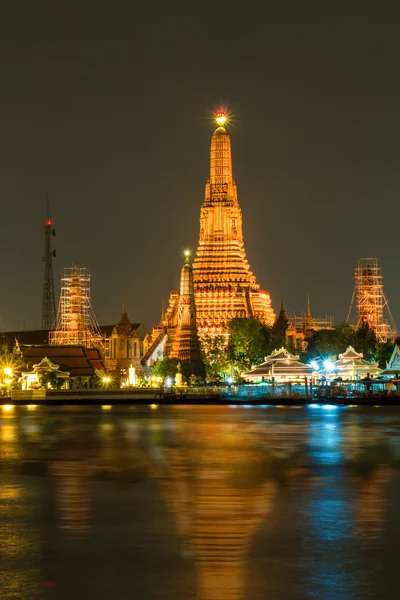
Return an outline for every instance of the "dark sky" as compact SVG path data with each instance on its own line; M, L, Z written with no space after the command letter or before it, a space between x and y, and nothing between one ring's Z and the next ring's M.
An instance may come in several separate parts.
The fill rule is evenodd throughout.
M58 300L61 269L73 263L88 267L92 274L92 299L100 322L109 323L118 316L124 299L131 319L152 325L159 320L162 296L168 297L171 277L176 288L184 246L197 247L200 211L208 169L212 111L222 103L236 115L232 132L233 164L244 221L245 246L252 269L262 287L270 291L276 310L283 292L288 312L305 310L308 291L315 315L335 314L335 322L345 319L352 293L354 267L358 257L377 256L383 268L386 295L400 325L399 240L400 154L400 6L395 2L302 2L298 0L233 3L199 2L30 2L2 2L0 25L0 124L1 272L0 329L40 327L43 278L43 222L48 192L57 233L54 272Z

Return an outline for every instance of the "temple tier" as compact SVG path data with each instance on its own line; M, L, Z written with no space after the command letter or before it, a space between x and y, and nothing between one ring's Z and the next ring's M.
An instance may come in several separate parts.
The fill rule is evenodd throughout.
M197 326L200 338L207 336L227 335L229 320L238 317L255 317L267 325L272 326L275 319L275 314L271 306L270 294L260 288L246 258L242 230L242 216L237 197L236 185L232 175L231 145L230 138L224 122L217 127L212 136L210 155L210 177L206 184L205 198L201 209L200 220L200 234L197 254L193 264L193 275L196 307L197 311Z

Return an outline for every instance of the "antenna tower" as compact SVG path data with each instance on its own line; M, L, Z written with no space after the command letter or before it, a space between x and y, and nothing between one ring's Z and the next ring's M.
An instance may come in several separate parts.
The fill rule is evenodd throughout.
M60 299L55 330L50 333L50 344L55 345L82 345L88 348L98 348L104 351L104 337L101 332L91 303L90 290L90 274L85 267L79 267L74 266L65 268L61 283Z
M56 250L52 250L51 238L56 234L55 230L53 227L53 223L50 217L49 205L47 203L47 218L44 223L45 247L45 255L43 259L45 266L42 306L42 313L41 328L44 330L50 330L54 328L56 315L55 300L53 275L52 264L52 258L56 256Z
M369 327L374 331L377 337L378 341L382 343L395 338L397 334L396 327L386 298L383 289L383 279L377 258L363 258L358 260L355 272L355 285L352 302L350 308L347 321L349 319L354 299L356 300L357 316L357 329L364 323L368 323ZM389 317L389 321L384 317L385 308Z

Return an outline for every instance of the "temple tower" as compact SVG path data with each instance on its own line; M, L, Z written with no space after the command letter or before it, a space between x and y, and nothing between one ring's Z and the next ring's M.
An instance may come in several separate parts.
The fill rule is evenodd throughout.
M362 258L358 260L355 272L355 285L352 299L347 319L347 323L349 321L355 298L357 311L357 328L366 323L375 333L379 342L383 343L389 340L395 340L397 333L397 329L386 298L384 293L383 284L383 277L378 262L377 258Z
M181 270L180 291L178 302L177 315L177 326L173 338L170 358L176 358L190 364L195 374L201 374L204 370L201 356L199 339L196 324L196 308L194 295L193 272L190 262L190 251L185 251L185 262Z
M272 326L275 320L269 293L260 288L246 258L242 230L242 213L238 202L236 185L232 173L231 144L227 127L227 116L222 110L216 114L217 127L212 135L210 154L210 177L206 184L205 196L200 215L200 233L197 254L193 264L193 276L197 315L197 325L200 337L226 335L229 321L236 317L255 317L267 325Z
M104 351L104 337L101 332L91 303L90 286L90 275L88 271L85 267L79 267L73 266L64 269L64 273L61 282L61 288L60 299L55 330L49 333L49 343L52 345L82 345L88 348L98 348Z

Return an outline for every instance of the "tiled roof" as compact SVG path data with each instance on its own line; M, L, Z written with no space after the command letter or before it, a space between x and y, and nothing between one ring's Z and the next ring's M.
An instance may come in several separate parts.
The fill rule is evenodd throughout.
M24 349L24 357L29 367L41 360L44 357L51 357L51 362L61 365L65 365L72 376L79 376L94 375L96 370L104 370L104 366L98 349L91 349L87 350L82 346L76 346L36 345Z

